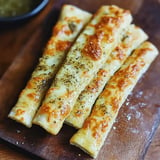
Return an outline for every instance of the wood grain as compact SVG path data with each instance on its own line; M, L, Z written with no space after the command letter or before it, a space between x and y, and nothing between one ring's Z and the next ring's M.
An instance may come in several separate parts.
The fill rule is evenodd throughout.
M8 29L1 30L0 35L0 54L4 58L0 60L0 70L1 76L8 67L7 71L0 80L1 91L0 89L0 136L5 140L21 148L46 159L90 159L88 156L78 149L68 144L70 138L76 130L65 125L58 136L53 136L36 126L30 129L28 129L21 125L7 118L7 114L15 102L20 91L23 88L41 53L49 35L49 31L57 16L60 6L57 7L57 12L51 12L48 18L48 15L52 9L53 1L50 1L50 5L39 15L31 20L29 22L13 28L9 27ZM119 159L124 160L129 158L131 160L143 159L148 160L159 160L160 140L159 134L160 132L160 126L146 155L145 154L154 134L155 130L159 123L160 112L159 108L160 104L160 93L159 89L160 85L159 81L160 77L159 69L160 65L160 57L158 57L147 73L140 81L122 108L118 116L117 120L102 149L100 155L97 159L101 160L105 159ZM160 48L160 40L159 36L160 30L160 4L158 0L134 0L136 1L125 0L122 2L114 0L95 0L94 6L92 0L86 0L84 4L78 0L73 1L67 0L65 2L73 3L80 7L89 11L93 12L102 4L117 4L122 7L131 9L134 14L136 24L140 25L150 36L150 40ZM36 159L26 153L0 140L0 159L13 159L14 155L16 159ZM14 154L15 149L24 154ZM8 68L12 61L13 61L12 65ZM42 23L46 21L47 19L47 23Z
M153 160L151 159L155 160L159 160L160 158L160 125L159 128L158 128L156 133L152 141L147 153L145 157L145 160Z
M15 148L14 148L12 144L12 146L1 140L0 141L0 156L1 160L12 160L10 159L23 160L21 159L25 160L29 160L32 158L30 157L26 156L29 154L19 151L19 153L15 152Z

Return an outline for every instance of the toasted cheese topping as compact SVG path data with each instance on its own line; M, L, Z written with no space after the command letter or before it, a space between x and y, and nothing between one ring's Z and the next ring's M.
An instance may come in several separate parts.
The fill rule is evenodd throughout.
M101 68L93 79L85 89L79 96L75 104L73 109L70 114L65 121L68 124L77 128L81 128L85 120L89 115L91 111L92 107L98 96L102 91L104 87L107 82L111 77L120 67L133 50L138 47L141 43L147 39L147 35L143 32L143 30L134 25L130 25L127 32L124 35L121 41L112 52L103 67Z
M82 52L83 53L87 56L92 58L93 60L97 60L101 58L102 54L102 51L100 45L102 37L101 35L91 35L93 36L89 36L87 40L86 44L83 49Z
M155 58L158 54L158 50L149 42L144 42L140 47L135 50L133 54L129 57L119 71L117 71L113 77L110 80L106 86L103 92L101 93L94 106L91 114L86 120L84 123L83 127L71 138L70 143L77 146L86 152L93 157L97 157L98 153L104 142L115 120L119 110L129 94L132 90L136 84L137 82L143 74L147 70L151 63Z
M120 40L121 35L120 33L127 27L128 27L132 19L131 14L122 9L115 6L111 6L115 9L114 12L110 12L110 6L104 6L100 8L91 21L77 39L75 43L71 48L71 49L67 55L66 59L64 63L57 74L53 83L47 93L42 105L39 110L34 119L34 123L40 125L45 129L52 134L57 134L61 128L63 123L65 119L69 114L73 107L80 93L88 84L95 74L105 62L111 52ZM55 118L54 114L53 115L50 113L56 113L58 116ZM116 11L119 12L119 15L115 14ZM112 41L108 41L108 39L112 39ZM104 19L109 19L105 22ZM93 41L91 37L94 37ZM43 109L47 107L47 110ZM109 37L107 39L104 37ZM114 19L114 21L111 20ZM94 49L94 51L91 50Z
M40 105L46 91L51 83L51 81L55 75L66 54L71 46L72 43L80 32L81 30L91 18L91 14L82 10L79 9L71 5L64 5L59 19L57 23L53 29L53 33L52 36L48 42L43 54L42 58L40 58L39 63L32 74L32 75L26 86L21 93L17 102L9 114L9 117L27 126L27 127L31 127L32 123L32 120L39 106Z

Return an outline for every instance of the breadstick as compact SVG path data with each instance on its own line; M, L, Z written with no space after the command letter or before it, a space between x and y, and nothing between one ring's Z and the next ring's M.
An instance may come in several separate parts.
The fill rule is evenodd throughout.
M117 71L113 77L110 80L106 86L104 90L100 95L94 106L91 114L86 120L84 123L83 127L75 134L73 136L70 141L70 143L80 148L86 152L91 156L95 158L96 158L107 136L110 131L113 124L117 116L119 110L129 94L132 90L140 78L146 71L152 62L158 54L158 50L149 42L144 42L139 48L135 50L133 54L129 57L119 71Z

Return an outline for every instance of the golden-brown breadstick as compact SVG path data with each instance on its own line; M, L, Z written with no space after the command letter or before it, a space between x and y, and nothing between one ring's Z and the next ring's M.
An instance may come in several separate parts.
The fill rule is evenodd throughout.
M42 105L39 110L34 119L34 123L39 125L52 134L57 134L61 128L65 119L69 114L73 107L80 93L86 86L102 66L105 62L111 52L120 40L121 34L126 27L128 27L132 19L130 12L122 9L116 6L102 6L96 13L91 21L77 39L75 43L67 55L66 60L57 74L53 83L47 93Z
M9 114L9 117L27 126L27 127L31 127L32 125L32 120L38 108L41 103L45 93L48 88L60 65L64 59L64 58L72 43L80 32L81 30L91 18L91 14L78 8L71 5L64 5L59 19L57 23L53 29L53 33L44 51L42 58L40 58L39 64L38 64L26 86L21 93L17 102Z
M113 77L111 79L106 86L104 90L100 95L94 106L91 114L86 120L84 123L83 127L71 138L70 143L80 148L86 152L91 156L95 158L98 154L100 149L104 143L105 140L115 120L119 110L122 105L131 91L132 91L137 82L143 74L147 70L151 63L155 58L158 54L158 50L149 42L144 42L139 48L135 50L133 54L129 57L119 71L117 71Z

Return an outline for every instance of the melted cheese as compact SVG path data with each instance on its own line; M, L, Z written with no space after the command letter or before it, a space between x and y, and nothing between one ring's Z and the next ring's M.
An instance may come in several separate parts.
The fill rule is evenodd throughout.
M104 143L105 140L115 120L117 115L120 108L124 102L128 95L132 90L142 75L147 70L151 63L155 58L158 54L158 50L149 42L144 42L126 61L119 71L118 70L115 74L111 79L106 86L104 90L100 95L94 106L91 114L86 120L84 123L83 127L71 138L70 143L76 146L77 146L95 158L97 156L100 149Z
M76 128L81 128L85 120L89 115L91 111L93 105L98 96L102 91L105 85L110 78L120 67L133 50L138 47L141 43L147 39L147 35L139 28L134 25L130 25L129 29L128 30L125 34L122 40L119 44L113 51L110 55L103 67L101 68L93 79L85 89L79 96L75 104L73 109L70 114L64 122Z
M121 32L127 27L128 27L132 19L131 14L127 11L122 9L115 6L102 6L96 13L91 21L80 35L71 49L67 55L66 59L63 65L60 69L56 76L54 81L47 93L42 105L39 110L34 119L34 123L39 125L52 134L57 134L61 128L65 119L69 114L73 107L77 98L82 90L86 87L95 74L105 62L112 50L116 46L120 39Z
M27 126L27 127L31 127L32 123L32 120L44 96L44 95L57 71L57 70L64 59L64 58L72 43L80 32L81 30L91 18L91 14L82 10L79 9L71 5L64 5L62 9L60 17L57 23L53 29L53 33L44 51L42 58L40 58L39 63L36 68L32 74L32 75L26 86L21 93L17 102L9 114L9 117Z

